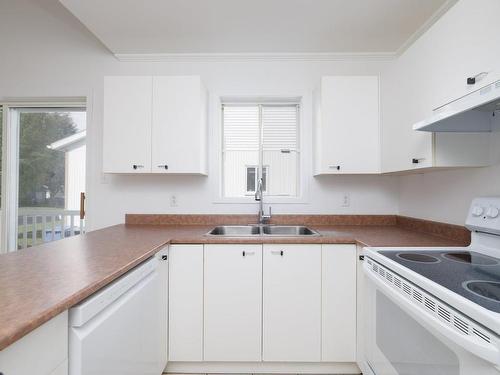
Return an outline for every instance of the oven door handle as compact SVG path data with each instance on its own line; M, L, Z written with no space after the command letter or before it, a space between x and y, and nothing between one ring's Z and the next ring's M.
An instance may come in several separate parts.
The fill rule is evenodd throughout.
M399 292L386 285L378 276L374 275L369 265L365 262L363 267L365 275L388 297L406 312L414 319L432 332L437 332L464 349L485 360L498 366L500 365L500 352L498 347L492 344L483 343L473 339L469 336L459 333L452 328L444 324L437 318L423 309L416 306Z

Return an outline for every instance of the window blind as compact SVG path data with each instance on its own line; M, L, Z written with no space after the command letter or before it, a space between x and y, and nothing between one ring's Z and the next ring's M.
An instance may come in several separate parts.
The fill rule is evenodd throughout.
M224 128L223 132L224 136L224 150L259 150L259 145L261 142L264 150L297 150L298 140L298 129L297 106L262 106L262 141L260 139L259 106L224 106L223 116Z
M259 106L223 106L223 124L224 150L227 151L259 150L260 136L259 113Z
M262 106L262 113L263 137L263 150L291 150L296 151L298 142L297 106Z

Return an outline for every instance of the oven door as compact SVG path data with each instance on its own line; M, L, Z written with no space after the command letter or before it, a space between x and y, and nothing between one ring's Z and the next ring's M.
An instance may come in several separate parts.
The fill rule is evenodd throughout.
M499 362L498 342L496 337L489 343L482 343L476 338L460 333L414 303L408 296L410 293L394 286L393 275L387 276L386 272L373 267L374 262L367 257L364 266L365 307L363 352L360 365L366 375L370 372L377 375L499 375L500 371L497 366Z

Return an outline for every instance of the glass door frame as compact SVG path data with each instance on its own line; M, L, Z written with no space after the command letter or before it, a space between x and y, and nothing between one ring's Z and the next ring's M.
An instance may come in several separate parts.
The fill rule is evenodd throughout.
M3 109L2 143L2 186L1 205L2 209L1 213L0 238L0 253L17 251L18 221L18 200L19 178L19 138L20 130L19 125L20 114L28 112L38 112L42 110L49 109L64 111L87 111L87 107L86 100L48 102L0 102Z

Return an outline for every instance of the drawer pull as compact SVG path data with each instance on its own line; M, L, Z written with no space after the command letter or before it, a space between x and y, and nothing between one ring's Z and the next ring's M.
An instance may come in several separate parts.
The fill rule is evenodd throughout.
M253 255L256 253L253 251L242 251L243 258L244 257L249 255Z
M284 251L282 250L273 250L270 252L274 255L277 255L284 256Z

